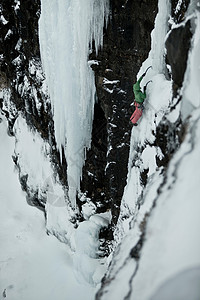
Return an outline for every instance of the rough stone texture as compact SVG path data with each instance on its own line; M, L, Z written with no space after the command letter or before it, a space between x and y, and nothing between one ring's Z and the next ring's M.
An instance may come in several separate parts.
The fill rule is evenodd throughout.
M184 77L186 66L187 64L188 52L190 48L190 42L192 35L190 29L190 21L188 21L185 26L183 26L173 29L169 35L169 36L166 42L167 54L167 60L171 67L173 83L174 94L175 96L177 91L182 85L182 84Z
M131 126L129 119L134 107L129 107L133 100L132 84L136 79L136 75L142 63L146 59L150 49L150 34L154 26L154 21L157 11L157 0L145 1L124 1L112 0L110 21L104 35L104 45L97 57L94 52L89 59L98 59L99 65L92 65L95 72L98 102L95 107L91 149L87 154L87 158L82 177L81 188L82 192L87 192L87 196L97 205L98 211L104 211L111 208L113 219L113 226L117 222L121 200L126 182ZM19 9L15 10L14 0L1 0L1 11L8 22L7 24L0 23L0 54L4 54L0 64L2 82L11 88L12 95L11 99L17 108L16 114L12 115L8 112L11 133L18 112L22 112L28 124L40 132L41 136L51 144L52 154L52 161L63 185L67 185L66 170L67 166L63 155L63 163L61 164L59 155L55 149L54 125L52 119L50 104L45 97L38 92L38 97L41 101L41 109L39 113L29 90L22 96L18 88L26 75L30 83L30 88L34 87L39 91L41 84L28 70L29 61L33 59L40 66L40 58L38 38L38 20L40 12L40 0L21 1ZM16 68L12 61L18 57L20 58L20 65ZM5 37L9 29L12 30L12 34L6 40ZM16 46L21 38L21 46L17 50ZM104 82L105 78L114 82L108 84ZM46 108L43 107L46 101ZM145 181L145 174L143 180Z
M47 96L42 92L41 88L44 77L41 70L41 76L39 79L34 72L33 75L29 70L30 61L33 61L36 68L41 69L38 34L38 21L40 14L40 0L21 0L19 8L15 10L16 4L14 0L1 0L0 9L0 15L3 15L7 22L0 22L0 87L6 87L10 89L11 95L10 99L13 104L15 109L11 111L4 108L4 113L8 119L9 125L9 132L13 135L12 128L19 113L22 113L28 125L33 129L38 131L45 140L48 140L51 146L51 153L52 163L63 185L67 186L66 163L64 156L61 165L60 156L55 147L54 127L51 110L50 103ZM40 104L40 111L38 109L32 92L34 88L37 92L37 100ZM27 90L22 92L19 85L23 86L25 81L28 81ZM34 203L38 201L38 205L43 204L43 199L37 199L34 197ZM2 99L0 99L0 108L3 107ZM13 62L17 59L19 62L17 65ZM11 34L6 37L10 29ZM21 182L23 187L24 182L22 178ZM26 190L28 194L28 186ZM15 162L18 160L15 157Z
M108 27L105 32L103 49L99 53L97 58L94 52L89 59L98 59L99 65L93 65L96 81L98 102L95 106L95 110L92 137L92 148L88 151L81 184L81 192L87 192L87 196L97 205L98 211L103 211L112 208L113 224L117 222L121 200L126 182L131 126L129 119L134 109L129 105L133 102L132 84L136 79L136 75L142 63L147 57L150 47L150 34L154 26L154 19L157 12L157 0L145 1L125 1L111 0L111 15ZM67 166L63 156L62 165L55 146L54 127L50 104L45 96L40 94L41 81L38 81L34 74L30 74L28 67L30 60L34 59L35 63L40 67L40 58L38 36L38 20L40 13L40 1L27 0L20 1L20 7L16 10L14 0L1 0L1 12L7 20L7 24L0 23L0 53L3 57L0 63L2 82L11 88L12 95L11 99L17 108L15 115L5 111L9 120L10 133L18 113L22 112L28 124L40 132L41 136L50 142L52 153L52 161L62 183L67 186L66 170ZM19 86L24 80L26 75L30 83L30 88L22 95L19 90ZM36 88L41 106L39 113L35 102L30 92L32 87ZM20 58L20 63L17 68L12 61L18 57ZM5 37L9 29L12 30L12 34L6 40ZM111 81L117 80L113 83L105 84L104 77ZM18 41L21 41L21 46L16 48ZM80 208L82 204L78 201Z
M21 1L20 8L15 10L16 5L13 0L1 0L1 12L5 18L7 22L7 24L0 23L0 28L1 35L0 44L0 53L4 55L4 58L1 64L1 71L5 72L10 81L16 77L16 70L19 74L24 72L28 62L32 57L39 57L38 27L38 23L40 4L39 0L34 1L30 0L25 1ZM19 56L22 60L21 68L17 70L16 69L12 62L12 61ZM22 45L19 51L15 48L20 37L22 40ZM5 38L8 30L12 30L12 34L7 38Z
M178 28L173 29L169 35L166 43L167 55L166 59L167 63L171 66L172 77L173 81L173 92L175 98L179 88L181 88L184 76L188 56L188 52L190 47L190 43L192 35L190 29L191 25L189 20L186 24ZM185 15L190 2L190 0L184 0L180 3L176 0L171 0L171 16L174 22L177 24L181 23L185 18ZM181 100L180 96L178 102Z
M190 0L184 0L180 2L182 3L180 3L176 0L171 0L171 15L173 19L177 24L183 21L185 17L185 14L190 3Z
M127 1L111 0L111 15L109 23L104 35L104 45L97 57L99 64L92 66L95 72L98 102L96 105L96 112L94 120L94 128L92 140L92 149L88 154L85 167L83 171L82 191L88 191L88 196L95 202L101 202L99 209L105 210L111 207L113 226L117 222L121 200L126 182L129 151L130 134L132 126L129 120L133 110L130 105L133 101L133 95L132 86L141 65L146 58L149 52L151 43L150 34L154 26L154 21L157 11L157 0L145 1ZM104 78L115 82L106 84ZM95 59L95 54L93 53L90 58ZM97 138L98 134L102 138Z
M156 157L157 166L162 170L163 181L157 191L157 196L154 201L152 208L152 213L156 205L160 194L167 179L167 173L168 165L174 154L184 140L187 130L187 121L184 124L180 116L175 123L172 123L164 117L158 125L155 132L155 141L151 146L159 147L163 154L163 158ZM129 292L124 299L134 299L134 292L132 289L131 284L137 272L137 270L140 266L140 254L145 243L146 233L146 225L151 214L151 212L148 212L140 226L141 236L136 246L133 245L130 253L121 260L120 253L120 244L113 255L112 260L106 274L102 280L101 288L99 290L96 295L96 300L105 299L107 294L112 295L113 281L116 286L117 281L114 279L124 275L124 267L129 264L130 259L136 261L136 267L132 272L126 283L130 288ZM177 93L182 85L183 80L187 64L188 51L190 48L190 43L192 35L190 29L190 20L185 24L178 28L174 28L170 33L166 42L167 52L167 63L171 65L173 85L174 91L173 98L177 97ZM183 21L189 2L190 1L182 1L180 10L175 12L178 2L177 0L171 0L172 8L171 16L177 24ZM148 169L140 173L140 177L141 185L145 186L148 176ZM137 165L137 160L141 159L141 155L144 149L144 148L138 146L136 150L138 154L134 161L132 161L132 166ZM138 199L138 209L140 209L139 198ZM181 96L178 96L178 101L181 101Z

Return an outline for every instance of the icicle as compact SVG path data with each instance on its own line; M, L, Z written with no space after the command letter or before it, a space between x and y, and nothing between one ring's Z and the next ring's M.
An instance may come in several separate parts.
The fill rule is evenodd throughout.
M40 45L42 61L47 80L51 100L53 109L56 141L58 149L64 148L68 167L67 171L69 186L69 196L72 206L75 206L76 192L79 188L82 169L84 162L84 149L90 147L95 93L94 73L88 64L89 44L92 45L93 40L95 41L96 53L103 42L103 31L104 21L108 18L109 4L109 0L50 0L41 0L41 15L39 23L39 29Z
M163 73L165 64L165 50L163 46L165 44L165 40L168 29L167 23L168 23L170 13L171 5L169 1L170 0L159 0L158 3L158 13L155 22L155 28L152 33L152 44L151 49L150 56L152 56L153 64L153 69L158 73Z

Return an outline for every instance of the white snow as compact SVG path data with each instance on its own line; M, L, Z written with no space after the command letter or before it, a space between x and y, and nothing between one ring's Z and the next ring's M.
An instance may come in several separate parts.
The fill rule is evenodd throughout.
M46 202L45 206L46 216L46 228L48 232L56 236L59 240L68 244L73 251L76 251L76 247L74 239L75 231L75 225L70 221L75 215L74 211L70 207L66 196L66 192L59 182L58 178L55 177L51 164L50 151L50 147L48 143L45 143L38 133L30 129L23 118L19 115L14 126L14 131L16 140L15 144L14 153L17 158L17 162L20 166L20 176L26 176L28 173L27 180L27 184L29 188L29 191L37 192L37 196L44 199ZM89 203L87 203L88 207L83 206L83 215L88 218L92 215L92 211L89 210ZM97 236L100 228L98 225L95 230ZM88 240L92 237L88 236ZM86 243L88 242L86 238ZM85 272L87 274L86 269Z
M4 39L5 40L9 38L13 33L13 31L9 29Z
M96 209L96 205L91 201L90 201L86 202L86 203L82 205L82 213L85 220L88 220L90 216L91 217L94 213L95 215Z
M104 86L104 90L110 94L114 93L113 92L113 89L109 89L108 87Z
M108 84L112 85L116 84L120 82L119 80L113 80L111 81L106 78L103 79L103 84L106 84L104 85Z
M102 254L99 249L100 245L99 238L99 232L102 227L107 227L110 222L111 217L110 213L105 213L103 214L97 214L93 215L86 221L81 222L75 234L75 242L76 250L73 257L77 280L80 282L86 282L90 284L95 286L100 283L102 278L105 273L107 267L105 263L106 263L106 259L98 259L98 255Z
M30 236L34 238L34 243L40 245L45 249L52 248L46 241L45 231L56 236L64 244L60 244L56 239L51 254L58 258L58 264L62 265L59 260L66 259L57 278L62 277L61 284L66 286L60 288L59 281L53 284L50 277L47 281L50 287L55 285L55 293L48 287L46 296L44 283L44 291L36 284L38 295L33 293L33 298L43 299L52 298L65 299L67 294L70 299L93 299L95 289L90 287L88 283L95 285L99 283L105 271L105 260L98 258L100 254L98 237L100 229L108 224L110 217L102 215L93 217L95 209L84 204L83 209L83 216L87 219L86 223L73 222L76 218L76 212L70 207L75 205L76 192L79 188L79 183L85 156L85 148L90 146L90 140L95 94L94 74L90 66L99 62L94 60L88 61L93 39L95 41L96 53L103 42L103 31L104 21L108 19L109 0L91 0L86 3L80 0L72 1L48 1L42 0L42 12L40 22L40 42L42 58L46 76L45 80L40 64L36 59L29 60L29 71L31 76L35 76L41 84L40 91L46 100L47 84L53 109L56 140L59 151L64 147L68 168L69 195L62 187L52 168L50 153L50 145L42 139L38 133L28 127L23 116L19 114L14 124L15 144L13 148L13 154L18 165L20 176L26 178L29 191L43 201L45 207L46 221L41 230L41 240L45 235L44 242L39 243L34 231L29 232ZM36 87L30 83L30 79L26 75L23 82L16 86L20 94L25 97L25 107L28 114L31 99L34 99L38 113L40 113L41 103L38 98ZM33 291L32 285L24 279L24 270L19 286L24 282L28 290L18 295L15 291L16 299L33 299L27 295ZM43 274L38 279L38 283L45 281L43 278L49 270L42 263L45 252L42 252L41 261L38 262L37 272ZM4 105L11 112L16 110L10 99L11 95L9 90L3 90ZM68 284L64 282L70 276L75 267L76 279L72 275L72 279ZM20 66L20 56L11 62L16 66ZM35 251L34 260L40 250L36 246L32 249ZM78 287L77 280L84 281L84 286ZM19 39L15 48L19 50L21 45L21 40ZM20 1L15 1L15 10L19 8ZM85 237L80 239L83 243L77 241L76 235ZM81 229L85 226L92 229L85 231ZM62 249L61 259L57 250ZM2 292L7 295L9 288ZM68 259L68 255L73 256L73 260ZM84 269L80 267L80 262L84 264ZM40 213L42 222L45 217ZM28 265L25 271L33 267ZM16 258L17 264L20 263L20 259ZM34 270L33 281L35 281L35 268ZM6 253L7 247L2 251ZM33 223L38 223L34 218ZM16 272L20 267L16 266ZM31 209L25 201L26 206ZM87 251L82 249L86 249L90 245ZM69 272L65 272L69 267Z
M156 292L151 298L151 300L161 300L159 299L166 300L170 299L173 300L185 300L190 299L197 300L199 299L200 291L200 268L198 267L193 267L195 268L190 268L180 272L171 278L166 282L162 284Z
M181 112L184 119L188 117L193 110L194 109L198 107L200 107L200 88L199 84L200 72L200 60L199 56L200 46L200 13L196 11L195 25L196 27L195 33L192 40L192 49L189 54L188 62L188 66L185 78L184 87L183 94L184 92L184 100L182 103L181 108Z
M99 65L99 61L95 60L88 60L88 65L90 66L95 65Z
M132 129L127 182L122 200L119 220L114 234L115 238L114 251L109 258L100 259L101 254L99 236L99 230L112 222L110 212L96 215L96 207L86 195L82 195L82 211L85 221L76 224L77 228L71 221L76 213L70 208L68 198L75 207L75 195L79 187L79 182L84 161L84 149L90 146L90 139L95 90L93 73L90 67L99 61L88 61L89 49L92 39L96 40L96 52L102 43L104 18L108 16L108 1L91 0L87 1L42 0L42 13L40 21L40 43L43 63L46 74L49 92L53 108L56 138L59 151L63 146L68 164L69 195L61 186L52 169L49 154L49 145L42 140L40 135L29 129L21 114L17 119L14 126L15 140L6 134L7 125L5 119L0 124L0 178L1 226L0 244L0 289L1 297L13 300L94 299L96 290L110 262L108 273L111 279L101 299L163 300L167 299L178 300L199 299L200 240L199 236L200 220L199 216L200 206L199 196L200 192L199 180L200 176L200 91L199 87L200 67L199 51L200 47L200 13L190 5L194 34L183 86L180 92L182 100L171 113L172 82L165 77L165 52L164 45L168 30L170 7L168 0L159 0L159 9L152 35L152 48L138 75L138 78L150 64L153 68L146 75L141 85L152 79L147 89L146 109L137 127ZM170 122L175 122L180 114L187 123L186 134L183 142L171 160L166 173L156 165L156 156L163 159L162 149L154 145L156 128L164 115ZM27 181L30 188L38 190L38 195L45 198L46 223L42 212L33 207L28 206L24 194L21 190L11 157L14 153L20 165L20 175L28 174ZM137 244L146 225L145 238L139 261L131 257L130 253ZM31 75L42 76L34 61L29 61L29 70ZM141 172L148 170L148 179L144 187L141 183ZM118 80L110 81L105 78L103 83L108 92L113 93L106 85L118 84ZM22 93L27 93L28 77L19 88ZM8 90L4 95L5 105L10 106ZM47 235L46 231L56 236L63 244L51 235ZM178 10L182 2L180 0L176 8ZM36 100L36 91L31 89ZM16 7L21 2L15 1ZM138 147L143 150L138 154Z
M148 66L153 65L142 82L143 86L148 80L152 80L147 89L147 99L145 105L146 109L137 127L132 129L127 181L121 205L120 215L115 233L114 253L109 257L111 264L107 272L109 282L104 288L101 300L112 299L156 300L173 299L199 299L200 294L199 285L200 251L200 241L199 236L200 220L199 216L200 208L199 196L200 192L199 180L200 176L200 158L199 154L200 144L200 92L199 88L200 68L199 50L200 44L199 34L200 28L200 11L190 9L191 15L187 17L192 19L194 32L183 87L180 92L182 100L171 113L170 106L174 104L177 99L172 102L172 83L165 78L165 53L164 44L168 28L168 21L170 9L169 1L160 1L158 14L155 23L155 28L152 33L152 48L148 58L143 64L138 75L138 79ZM170 161L166 178L163 177L163 169L157 167L155 158L156 154L162 160L163 154L160 148L152 145L155 139L153 132L163 116L172 122L176 121L181 114L187 122L187 131L183 142ZM138 262L129 255L138 242L145 225L146 231L143 247ZM149 169L147 182L144 188L140 183L140 173L147 168ZM137 152L139 147L144 149L141 154Z
M33 189L38 188L42 191L44 188L44 183L47 178L52 175L51 166L48 157L50 149L48 148L50 147L48 143L45 143L38 133L30 130L26 123L26 121L19 115L15 123L14 127L14 131L16 139L15 148L15 154L17 157L18 162L20 166L20 172L22 176L28 174L28 178L27 182L29 187L33 187Z
M146 242L142 252L139 269L133 282L134 299L147 299L160 284L177 273L191 267L200 265L200 241L198 237L198 228L200 228L200 222L199 215L200 207L199 196L200 192L199 183L200 173L199 168L194 169L200 162L199 152L200 142L200 111L198 110L193 116L194 126L192 121L191 123L190 132L179 150L170 163L170 167L168 173L168 183L164 188L154 211L151 216L146 237ZM190 289L190 282L188 282L188 289ZM145 289L142 288L145 281Z
M14 129L15 138L9 138L6 134L7 125L5 119L1 125L1 142L0 157L4 160L1 169L1 191L0 189L2 233L0 240L2 246L0 259L5 266L4 273L2 273L2 293L11 299L56 299L66 299L66 295L71 299L93 299L97 287L106 269L106 260L98 257L102 254L100 249L99 234L100 229L107 226L110 222L111 217L110 213L102 214L93 216L96 210L94 205L89 200L83 206L83 214L88 220L79 224L77 230L71 220L76 217L70 207L64 190L55 176L51 164L49 154L49 144L44 142L38 133L30 129L20 114L15 122ZM18 181L17 171L14 175L14 164L12 160L12 154L20 167L19 172L21 176L27 176L27 183L30 193L36 191L39 198L44 198L45 203L46 221L43 213L35 208L28 205ZM6 192L8 188L8 179L11 186L10 193ZM7 164L9 172L4 177ZM62 243L51 236L55 235ZM5 91L0 95L5 97ZM17 278L20 271L21 277ZM53 279L56 273L56 280ZM85 196L84 201L88 199ZM47 236L45 232L51 235Z
M49 300L53 299L66 300L82 299L85 300L94 299L95 288L78 283L73 272L73 264L70 252L65 244L59 242L55 237L47 235L45 231L45 221L43 213L37 209L28 205L26 201L25 193L22 192L19 182L17 172L15 172L12 157L15 145L14 138L7 135L7 125L4 117L1 116L0 131L1 140L0 147L0 179L1 183L0 188L0 202L1 207L0 214L1 229L0 236L0 242L1 246L0 253L0 294L1 299L19 300L33 300L37 299L44 300Z
M164 45L166 36L168 29L168 23L170 12L170 4L169 0L164 0L160 1L160 0L158 2L158 13L155 20L155 26L153 31L152 32L151 37L152 41L151 50L149 54L149 59L147 59L143 65L143 67L140 72L143 72L144 69L150 65L152 65L154 73L163 74L164 70L165 62L165 50Z
M171 82L166 79L164 75L165 65L164 51L163 47L168 27L167 21L169 17L170 6L168 0L158 2L158 13L155 22L155 27L151 35L152 37L152 44L148 59L144 62L138 75L138 79L143 74L147 67L152 66L141 83L142 87L147 81L152 80L152 83L149 83L147 90L147 98L145 101L145 109L137 127L133 127L132 131L130 149L127 184L121 206L121 215L127 215L127 210L134 214L137 198L144 191L140 183L140 172L145 169L149 168L149 176L155 174L157 167L155 157L159 150L154 146L146 146L146 143L152 144L155 139L155 130L160 121L167 111L171 100ZM144 145L145 149L142 154L136 165L132 168L132 162L136 159L138 155L137 151L138 147Z
M177 14L179 11L181 7L183 0L179 0L176 6L175 10L175 14Z
M2 10L0 8L0 12L1 16L0 14L0 20L3 25L6 25L8 22L2 14Z
M47 80L49 92L53 108L55 131L57 144L59 151L63 146L68 166L67 170L69 187L69 196L72 206L75 207L76 196L76 192L79 188L80 180L85 157L85 148L90 148L94 104L95 98L95 91L94 74L88 63L89 50L89 44L92 45L92 40L95 40L96 53L103 42L103 32L104 20L108 18L109 4L109 0L88 0L90 1L74 0L67 1L61 0L41 0L41 15L39 25L39 29L40 45L42 60Z
M153 147L147 146L142 153L141 157L143 162L143 168L145 169L149 169L148 174L148 176L150 176L155 173L156 169L156 163L155 159L157 152L155 147Z
M119 80L113 80L111 81L106 78L103 78L103 86L104 90L111 94L113 93L113 87L120 82ZM107 87L107 85L111 85L112 87Z
M22 40L20 37L15 47L15 50L20 51L20 49L22 45Z

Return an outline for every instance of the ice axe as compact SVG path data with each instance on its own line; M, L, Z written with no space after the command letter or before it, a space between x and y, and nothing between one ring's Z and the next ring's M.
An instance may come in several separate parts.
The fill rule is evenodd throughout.
M149 80L144 87L144 91L146 91L147 85L151 82L153 81L151 80Z
M149 69L153 67L151 66L150 65L142 75L144 77Z

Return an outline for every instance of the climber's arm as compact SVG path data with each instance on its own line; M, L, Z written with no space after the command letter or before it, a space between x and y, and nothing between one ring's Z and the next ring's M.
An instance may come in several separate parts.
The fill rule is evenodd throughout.
M145 88L143 94L142 92L143 96L144 101L146 97L146 90Z
M133 84L133 91L135 92L136 90L136 92L140 90L140 83L143 78L143 74L135 84Z

